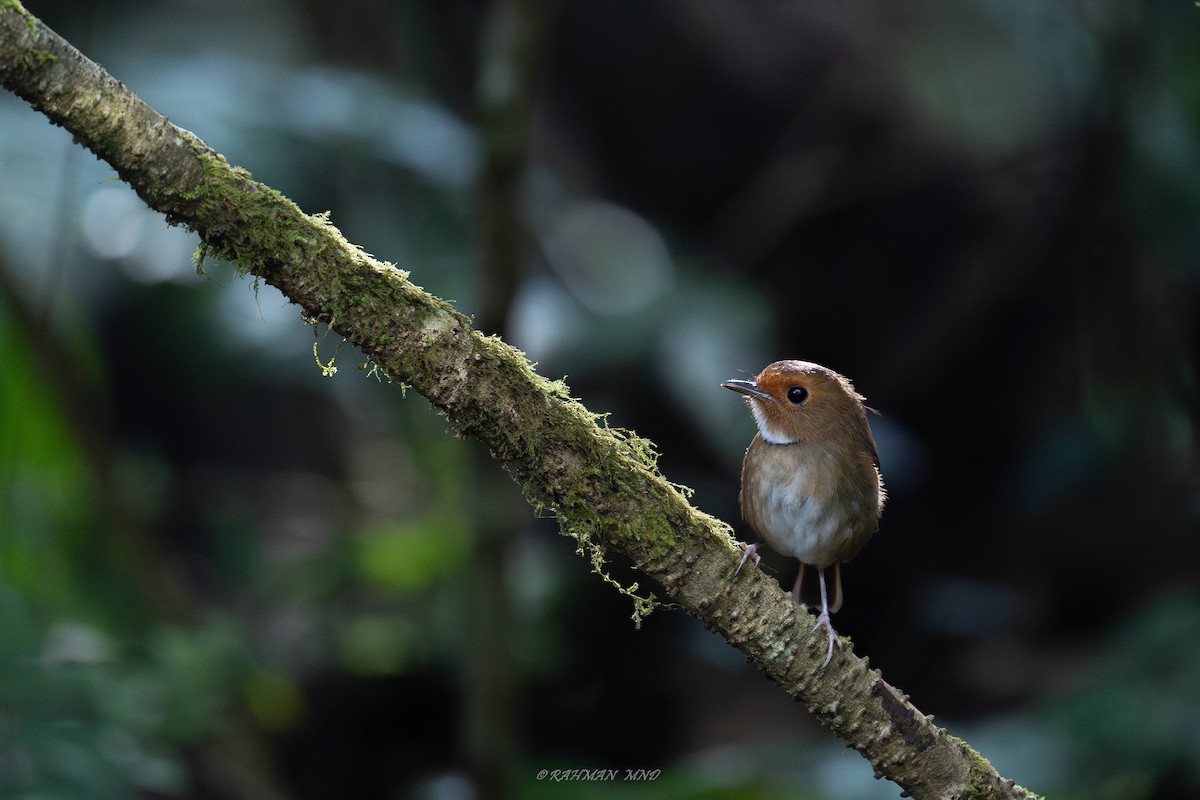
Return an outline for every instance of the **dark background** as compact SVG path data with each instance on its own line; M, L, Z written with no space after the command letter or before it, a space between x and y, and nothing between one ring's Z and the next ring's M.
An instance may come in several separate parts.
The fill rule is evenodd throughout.
M868 398L890 498L879 534L845 571L848 598L835 623L887 678L1017 782L1057 798L1200 798L1200 617L1195 355L1200 258L1200 12L1191 4L846 3L616 0L527 4L542 32L530 49L536 88L499 122L480 99L506 78L486 54L497 6L464 0L29 2L26 6L167 116L313 213L327 210L346 236L507 337L590 408L656 442L666 476L694 488L698 507L736 524L738 467L754 426L739 399L718 386L781 357L816 360L850 376ZM166 226L100 163L12 95L0 98L0 786L18 797L250 798L555 796L896 798L897 794L734 651L681 612L658 609L635 630L631 601L607 586L474 445L454 438L421 398L356 367L365 359L331 332L306 326L280 295L212 261L193 271L194 236ZM493 273L486 143L507 123L529 127L529 153L503 201L520 255L505 280ZM570 769L662 770L655 781L552 782L539 772ZM795 564L769 554L761 564L790 586ZM639 579L617 558L611 574L626 585Z

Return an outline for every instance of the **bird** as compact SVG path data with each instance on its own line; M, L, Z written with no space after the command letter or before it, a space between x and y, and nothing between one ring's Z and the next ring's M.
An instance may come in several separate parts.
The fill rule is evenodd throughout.
M762 542L784 555L798 559L802 563L792 592L796 602L802 605L809 567L818 573L821 611L810 634L824 627L828 634L828 646L822 670L830 663L835 645L842 646L829 618L842 606L843 598L840 564L854 557L877 530L886 496L876 447L863 399L849 379L824 366L802 360L781 360L770 364L751 380L731 379L720 385L744 396L757 428L743 459L739 500L742 517L761 542L739 545L744 554L732 575L736 576L749 558L757 565Z

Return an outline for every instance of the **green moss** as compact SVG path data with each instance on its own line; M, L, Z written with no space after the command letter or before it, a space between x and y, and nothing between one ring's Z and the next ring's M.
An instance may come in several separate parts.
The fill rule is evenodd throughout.
M369 360L359 365L359 369L366 371L368 377L373 377L377 382L390 384L394 381L392 377L385 369L375 362ZM401 389L403 393L405 387L401 383Z
M662 604L657 599L653 594L642 596L638 594L639 584L635 582L627 586L616 580L605 568L606 556L606 549L586 531L577 527L564 525L562 530L577 539L577 554L587 559L591 565L593 573L599 576L602 580L633 601L634 610L631 619L639 630L642 620Z
M524 471L516 475L535 504L548 503L564 512L563 532L575 538L580 552L601 578L633 601L635 624L661 604L653 595L642 593L638 584L622 585L606 569L607 544L618 541L640 566L666 558L676 546L679 533L661 516L641 517L646 500L691 491L668 483L658 469L658 452L652 443L627 430L613 427L572 399L565 381L552 381L536 374L523 354L498 338L478 336L471 328L469 319L444 300L427 295L408 281L406 272L372 260L364 251L350 244L330 221L328 213L306 214L279 192L254 182L247 171L230 167L226 160L197 141L191 146L201 172L190 189L173 197L180 218L195 220L204 240L195 257L198 271L213 253L234 263L238 275L252 273L276 285L303 304L310 319L324 323L366 347L372 361L369 373L434 374L448 353L472 359L486 371L493 363L514 395L511 402L526 409L544 409L544 425L533 422L509 430L473 411L452 407L457 394L451 392L443 409L460 435L479 435L510 469ZM406 316L405 324L420 332L416 349L392 350L406 342L394 342L380 329L399 312ZM560 453L559 478L545 479L539 461ZM325 361L314 341L314 360L325 375L334 375L336 354ZM576 439L562 441L564 430Z
M0 0L0 8L6 9L10 9L25 16L27 26L31 29L35 27L37 19L28 13L19 0Z
M336 349L333 355L329 358L328 363L323 363L318 353L319 340L313 342L313 353L314 359L318 367L321 371L324 377L332 377L337 373L338 369L335 364L337 354L345 340L343 339Z
M993 782L994 777L997 773L988 760L963 740L957 737L949 736L950 740L960 748L969 765L970 779L966 791L962 796L964 800L982 800L995 797ZM1045 798L1028 791L1019 786L1013 785L1013 794L1031 800L1045 800Z

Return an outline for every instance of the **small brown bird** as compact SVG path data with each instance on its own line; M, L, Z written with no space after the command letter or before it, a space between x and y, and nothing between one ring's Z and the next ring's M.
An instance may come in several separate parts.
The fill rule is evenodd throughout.
M848 379L825 367L805 361L787 360L770 364L752 380L730 380L720 385L744 395L758 429L745 453L742 470L740 500L742 515L752 530L773 549L802 562L793 591L796 602L803 603L805 577L809 567L815 568L819 577L821 612L813 629L828 629L828 651L822 667L830 662L835 644L842 646L829 619L842 605L840 563L854 557L877 529L885 497L875 443L861 397ZM757 543L739 545L745 553L734 574L751 558L758 564ZM831 566L830 589L827 593L826 572Z

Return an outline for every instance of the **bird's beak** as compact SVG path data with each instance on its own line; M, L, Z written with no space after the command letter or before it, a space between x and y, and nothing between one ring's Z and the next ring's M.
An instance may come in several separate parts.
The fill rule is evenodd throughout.
M766 401L773 401L772 396L761 390L756 382L752 380L748 380L732 379L721 384L723 387L744 395Z

